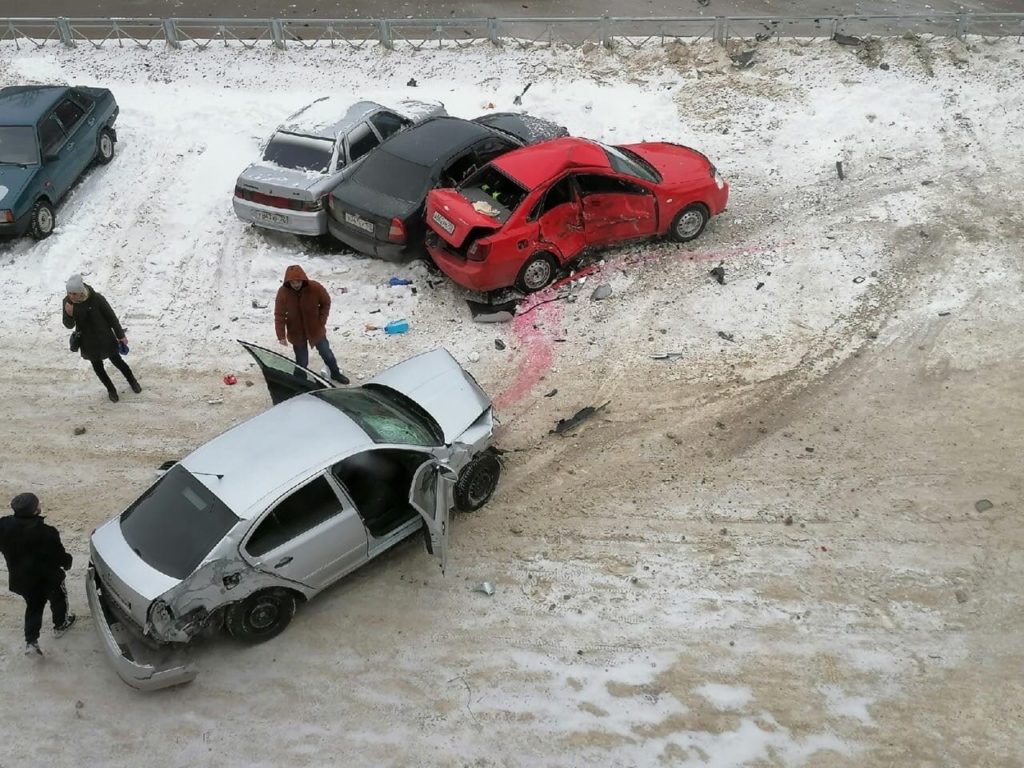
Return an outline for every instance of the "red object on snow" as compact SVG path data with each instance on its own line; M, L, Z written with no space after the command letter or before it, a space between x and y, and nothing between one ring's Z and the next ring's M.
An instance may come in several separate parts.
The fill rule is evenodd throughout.
M643 143L613 147L570 136L540 143L498 156L456 189L431 190L426 202L427 248L433 260L455 283L479 292L514 286L529 293L550 285L558 269L588 250L634 240L667 235L682 243L700 236L709 218L725 210L729 186L708 158L696 150L670 143Z
M227 374L223 377L223 381L225 385L234 385L237 383L237 379L235 375L231 374Z

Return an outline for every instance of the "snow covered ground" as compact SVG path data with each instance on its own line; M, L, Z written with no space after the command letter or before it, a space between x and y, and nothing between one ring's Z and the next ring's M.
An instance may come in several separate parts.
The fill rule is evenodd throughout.
M145 697L126 689L105 666L89 623L59 642L44 635L47 660L34 665L19 653L20 602L1 600L4 744L0 765L565 765L1020 765L1019 603L1021 455L1022 189L1024 52L1017 42L897 41L883 43L883 70L828 42L763 44L751 69L737 72L716 45L633 51L256 51L0 50L0 84L59 82L110 87L121 105L116 160L90 173L58 210L58 230L49 240L0 243L0 340L3 350L3 493L36 490L77 556L71 595L82 613L87 534L143 490L154 467L267 405L266 393L234 338L273 344L272 297L287 264L299 263L334 294L330 339L346 371L364 377L412 353L444 344L472 371L501 407L507 471L496 499L474 516L457 518L447 577L440 578L416 543L405 546L307 605L280 639L248 650L220 640L200 648L201 678L186 688ZM729 209L693 244L651 243L608 252L599 270L562 300L540 303L504 326L471 323L463 294L421 265L388 265L250 229L231 213L233 180L284 116L318 96L439 99L457 116L507 109L528 81L524 109L610 143L666 138L708 153L733 185ZM111 405L86 364L68 353L59 314L65 277L76 270L109 298L126 326L144 393ZM558 418L609 401L609 407L569 438L547 434ZM412 325L403 337L365 329L401 317ZM493 598L468 590L485 578L498 586ZM724 287L706 275L719 262L727 269ZM599 283L611 284L611 299L589 300ZM388 287L392 275L413 278L412 287ZM982 496L996 507L973 511ZM228 371L244 383L224 387Z

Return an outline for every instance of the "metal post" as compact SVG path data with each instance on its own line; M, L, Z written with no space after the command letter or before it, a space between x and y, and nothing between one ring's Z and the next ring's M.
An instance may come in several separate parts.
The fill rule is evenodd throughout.
M607 49L614 49L614 40L611 28L611 21L608 15L606 14L601 17L599 29L600 29L600 44Z
M391 34L390 20L383 19L379 21L379 40L381 44L385 49L392 50L394 46L393 40Z
M715 16L714 37L714 42L724 46L726 42L728 34L727 29L728 24L726 17L720 16Z
M74 47L75 43L73 35L73 31L70 24L66 18L62 17L56 19L56 27L60 40L65 46Z
M971 15L969 14L958 14L957 19L957 27L955 35L961 41L965 40L967 34L970 27Z
M497 19L493 17L489 17L487 20L487 31L488 39L493 46L500 47L501 45L501 41L499 31L499 24Z
M167 46L174 49L181 49L181 44L178 37L176 23L174 19L166 19L161 22L165 41Z
M840 18L832 18L831 28L830 39L834 40L836 35L839 31Z
M284 32L284 23L279 19L274 19L270 21L270 28L273 45L279 49L285 49L286 47Z

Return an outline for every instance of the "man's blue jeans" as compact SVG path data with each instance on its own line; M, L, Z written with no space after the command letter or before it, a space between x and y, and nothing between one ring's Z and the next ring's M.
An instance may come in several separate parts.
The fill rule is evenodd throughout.
M340 376L340 372L336 358L330 347L327 337L325 336L315 347L328 369L331 376ZM296 363L304 368L308 368L309 362L309 348L306 342L298 345L293 345L293 349Z

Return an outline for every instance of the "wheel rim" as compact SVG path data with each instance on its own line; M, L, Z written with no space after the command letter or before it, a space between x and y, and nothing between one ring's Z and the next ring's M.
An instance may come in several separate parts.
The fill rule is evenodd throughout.
M468 492L469 501L473 505L481 503L487 498L491 491L493 486L493 474L489 471L483 471L478 474L470 485Z
M678 220L676 227L676 232L679 237L683 238L692 237L698 233L703 223L704 218L700 211L696 209L692 209L683 213Z
M543 287L550 281L551 275L551 264L545 259L538 259L526 267L523 281L526 286L532 290L536 290Z
M262 601L255 606L250 612L249 617L249 623L254 630L259 631L265 631L272 627L278 619L279 613L279 607L274 603L270 601Z
M37 222L39 230L44 233L49 233L53 227L53 213L45 206L40 208L37 217Z
M104 158L110 158L113 153L113 144L109 136L104 134L100 138L100 152Z

